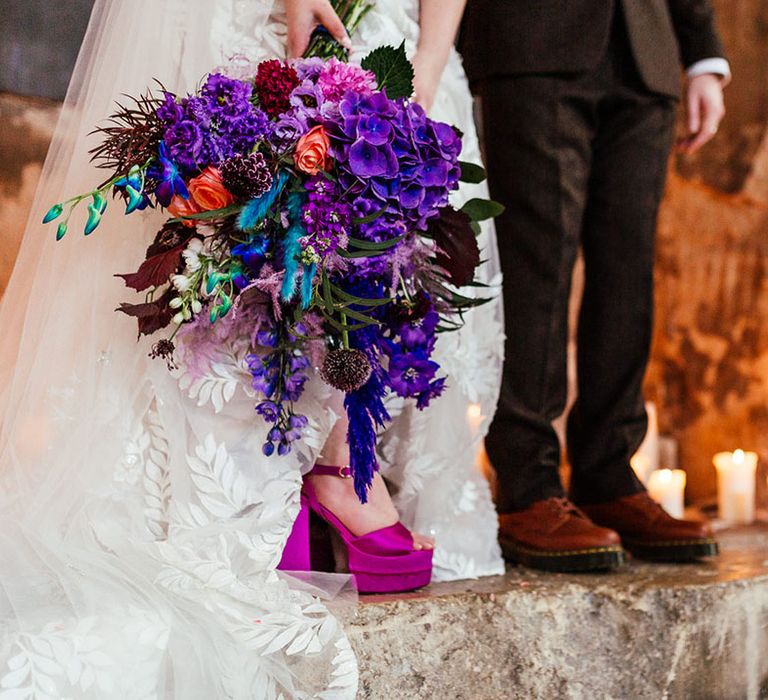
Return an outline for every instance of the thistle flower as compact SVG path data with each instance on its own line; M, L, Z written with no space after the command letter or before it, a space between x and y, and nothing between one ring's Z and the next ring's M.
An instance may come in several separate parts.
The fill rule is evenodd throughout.
M320 371L321 376L326 383L346 393L357 390L365 384L371 376L372 368L368 359L364 353L356 349L337 349L327 353Z

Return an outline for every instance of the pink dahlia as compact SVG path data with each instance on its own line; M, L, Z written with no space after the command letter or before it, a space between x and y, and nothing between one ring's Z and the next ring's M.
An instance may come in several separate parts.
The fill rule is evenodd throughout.
M327 61L323 71L319 74L317 83L325 99L334 102L340 102L346 91L350 90L362 95L369 95L376 89L376 79L373 73L355 65L345 63L335 58L331 58Z

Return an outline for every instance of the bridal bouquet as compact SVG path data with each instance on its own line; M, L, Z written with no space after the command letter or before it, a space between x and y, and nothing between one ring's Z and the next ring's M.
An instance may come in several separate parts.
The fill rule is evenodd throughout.
M138 320L139 335L160 335L151 352L174 368L178 335L187 349L211 339L210 324L219 324L218 338L232 332L248 338L251 349L247 362L257 400L256 412L270 427L263 454L287 454L309 420L294 409L314 365L327 383L345 393L354 486L363 501L376 467L376 432L389 420L384 401L388 391L413 400L422 410L445 389L446 378L432 357L437 333L460 327L462 312L481 301L458 293L457 288L472 284L480 258L477 242L478 221L499 214L499 205L474 198L457 211L448 200L461 181L480 182L485 178L481 167L459 161L463 138L455 127L429 119L422 108L410 100L413 73L402 46L377 48L357 67L334 57L262 62L248 81L211 73L194 95L148 94L119 109L99 132L105 138L91 154L112 176L93 191L53 206L43 221L59 220L57 238L65 236L73 208L87 201L86 236L98 228L111 194L124 200L127 214L159 206L169 215L137 272L121 275L128 287L145 295L143 303L123 303L118 310Z

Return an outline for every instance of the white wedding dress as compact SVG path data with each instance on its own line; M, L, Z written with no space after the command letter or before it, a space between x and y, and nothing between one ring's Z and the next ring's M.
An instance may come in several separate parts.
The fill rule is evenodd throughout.
M104 176L88 164L89 132L122 93L139 95L154 77L176 92L192 91L202 76L217 65L239 75L255 61L284 55L285 27L279 3L263 0L97 0L13 277L0 314L0 700L79 699L353 698L357 688L357 662L337 615L349 589L347 577L321 574L303 580L274 571L298 509L301 472L309 469L336 417L325 405L327 389L320 379L311 381L300 408L312 421L298 452L280 459L261 456L265 427L255 416L242 343L224 341L202 377L191 379L182 368L175 377L147 357L147 339L137 345L133 322L111 310L132 296L112 274L136 268L163 215L157 212L124 218L115 205L98 232L85 241L74 230L59 244L38 222L49 204L90 188ZM450 389L425 412L392 402L393 423L380 440L381 463L405 525L436 536L434 580L476 577L503 571L488 486L474 466L476 448L496 406L503 342L499 301L469 312L463 330L440 337L437 357L449 376ZM402 42L413 53L418 35L418 0L380 0L353 38L358 59L375 46ZM459 58L452 54L432 115L459 126L464 133L464 160L480 162L469 96ZM500 284L493 229L486 225L481 236L483 282ZM468 406L479 403L484 420L479 427L466 419ZM457 201L487 193L481 185L458 192Z

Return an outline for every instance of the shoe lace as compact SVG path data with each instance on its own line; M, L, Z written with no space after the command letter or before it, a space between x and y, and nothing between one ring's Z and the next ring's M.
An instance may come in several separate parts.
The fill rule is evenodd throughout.
M568 516L573 516L582 518L586 518L585 514L572 502L566 497L555 497L550 499L549 498L552 510L559 515Z

